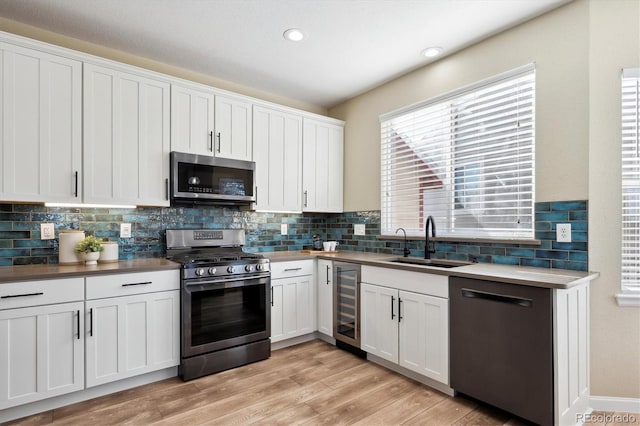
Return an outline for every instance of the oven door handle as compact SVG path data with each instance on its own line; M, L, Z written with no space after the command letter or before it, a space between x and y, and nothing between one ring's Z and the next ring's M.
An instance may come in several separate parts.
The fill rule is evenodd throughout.
M208 281L184 282L185 289L198 287L199 290L211 290L229 288L233 288L247 286L269 284L269 276L264 276L262 277L244 277L220 280L216 281Z

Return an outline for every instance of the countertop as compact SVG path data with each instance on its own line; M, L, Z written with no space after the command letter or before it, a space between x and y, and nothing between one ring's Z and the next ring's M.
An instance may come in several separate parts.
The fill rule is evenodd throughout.
M96 275L112 273L127 273L179 269L180 264L161 258L122 260L117 262L109 263L99 263L95 266L75 265L25 265L4 267L0 267L0 283L32 280L65 278L70 277Z
M335 252L316 252L312 253L296 252L284 252L262 253L273 262L309 259L314 257L342 261L349 261L366 265L418 272L475 279L488 280L512 284L555 289L565 289L596 279L600 274L596 272L587 272L546 268L527 267L482 263L478 263L452 268L444 268L416 265L393 263L389 261L400 256L369 253L344 251Z
M393 263L392 260L399 256L347 251L306 253L298 251L268 252L262 254L273 262L291 261L317 258L358 263L364 265L375 266L417 272L484 280L490 280L513 284L556 289L566 289L597 278L599 273L568 270L552 269L480 263L472 264L449 269L428 266ZM122 260L117 262L99 264L95 266L73 265L32 265L0 267L0 284L8 282L96 275L112 273L127 273L179 269L181 264L161 258Z

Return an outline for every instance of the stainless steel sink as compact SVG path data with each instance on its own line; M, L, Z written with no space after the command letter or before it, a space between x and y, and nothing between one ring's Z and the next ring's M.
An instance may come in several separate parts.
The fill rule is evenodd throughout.
M427 259L411 257L401 257L394 259L390 260L390 262L395 263L409 264L414 265L434 267L445 268L453 268L461 266L470 265L470 262L456 261L447 260L439 259Z

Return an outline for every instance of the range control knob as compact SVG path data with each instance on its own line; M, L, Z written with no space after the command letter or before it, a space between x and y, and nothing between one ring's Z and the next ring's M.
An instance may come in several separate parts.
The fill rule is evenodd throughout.
M195 270L195 275L198 276L203 276L205 272L203 268L199 268Z
M216 271L216 268L212 267L208 269L208 274L211 275L215 275Z
M246 272L251 272L252 270L252 265L248 264L249 265L246 265L244 269L245 269Z
M234 268L233 266L229 266L227 269L227 272L230 273L234 273Z
M256 266L256 270L261 271L264 269L264 265L262 264L257 264Z

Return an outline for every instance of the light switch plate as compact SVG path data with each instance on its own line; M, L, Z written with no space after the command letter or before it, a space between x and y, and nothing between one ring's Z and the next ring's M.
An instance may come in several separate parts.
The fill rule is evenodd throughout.
M569 243L572 241L571 234L571 224L557 224L556 227L556 236L557 242L565 242Z
M131 223L121 223L120 228L120 238L131 238Z
M54 224L52 223L41 223L40 228L41 226L41 239L44 240L54 239L55 235L54 228Z
M365 235L366 233L366 225L364 224L355 224L353 225L354 235Z
M288 225L286 223L282 223L281 226L281 235L287 235L288 233Z

